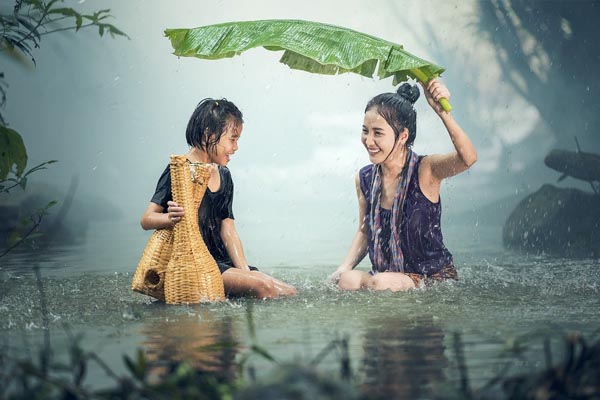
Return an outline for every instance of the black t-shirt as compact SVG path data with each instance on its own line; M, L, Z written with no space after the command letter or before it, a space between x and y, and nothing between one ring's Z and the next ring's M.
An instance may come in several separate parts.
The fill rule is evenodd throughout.
M220 235L221 221L227 218L235 219L232 211L233 193L234 188L230 172L227 167L218 166L221 182L219 190L214 192L207 188L199 208L198 216L200 229L203 239L209 251L217 263L221 263L232 264L228 255ZM167 202L172 200L170 169L168 165L158 181L155 193L150 201L161 206L165 214L168 206Z

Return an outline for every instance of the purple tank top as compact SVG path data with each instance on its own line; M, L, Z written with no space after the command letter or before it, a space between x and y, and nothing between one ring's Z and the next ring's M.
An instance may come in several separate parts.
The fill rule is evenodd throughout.
M405 261L405 272L431 275L439 271L443 268L453 263L452 255L444 245L441 227L441 200L437 203L432 203L421 191L418 180L418 171L420 163L424 156L420 156L409 185L406 199L403 208L400 234L401 246ZM371 237L371 228L368 215L370 215L372 202L371 191L374 165L370 164L362 168L359 173L361 191L366 200L366 217L364 222L367 228L367 236L369 256L373 264L373 245ZM389 215L386 219L387 214L391 215L391 211L383 209L381 238L389 238L391 229ZM383 246L384 255L389 255L389 251L386 251L387 246Z

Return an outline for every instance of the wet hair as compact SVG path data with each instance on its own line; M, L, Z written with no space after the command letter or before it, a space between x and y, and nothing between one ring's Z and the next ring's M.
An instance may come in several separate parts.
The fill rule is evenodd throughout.
M407 147L411 147L416 137L416 111L413 106L419 97L420 92L417 86L408 83L404 83L397 89L396 93L383 93L376 96L369 101L365 109L365 113L371 109L375 109L379 115L383 117L393 130L395 135L395 143L399 138L400 134L406 127L408 130L408 138L406 144Z
M186 131L186 139L189 146L196 147L208 152L214 151L213 150L225 131L232 123L235 128L240 126L244 123L242 113L235 104L223 98L217 100L210 98L205 98L196 107L189 120Z

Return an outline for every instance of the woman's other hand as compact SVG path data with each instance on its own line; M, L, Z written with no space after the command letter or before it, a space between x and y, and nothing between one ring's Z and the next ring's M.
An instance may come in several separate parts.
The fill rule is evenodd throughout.
M448 88L443 84L439 78L435 78L428 82L430 83L425 84L421 82L422 88L423 86L425 96L429 104L434 110L438 114L446 113L439 102L440 99L443 98L450 100L451 94Z
M328 278L328 282L330 282L336 284L339 282L340 276L344 273L348 271L348 269L340 267L338 267Z

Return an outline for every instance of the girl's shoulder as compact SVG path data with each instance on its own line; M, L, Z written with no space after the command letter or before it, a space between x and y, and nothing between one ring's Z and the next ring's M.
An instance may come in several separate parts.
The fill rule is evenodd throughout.
M218 165L218 170L221 177L226 177L231 178L231 174L229 169L225 166Z
M220 176L222 184L226 187L234 186L233 185L233 181L230 170L225 166L218 165L219 176Z

